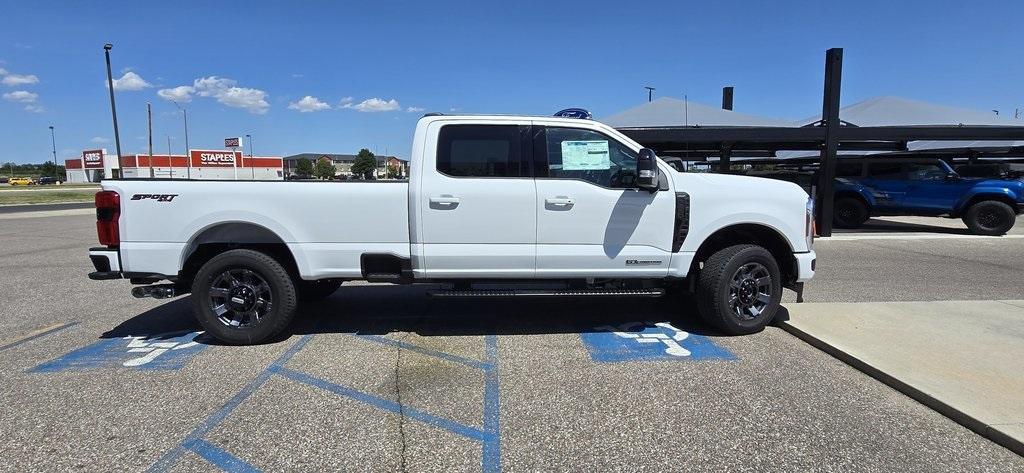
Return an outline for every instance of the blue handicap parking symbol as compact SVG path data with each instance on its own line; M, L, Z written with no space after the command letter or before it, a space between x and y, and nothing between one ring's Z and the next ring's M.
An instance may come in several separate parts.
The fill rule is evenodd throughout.
M120 368L142 370L179 370L195 355L208 346L201 342L202 332L176 332L150 336L128 336L121 338L102 339L90 345L70 352L53 360L41 364L30 370L32 372L50 372L102 368Z
M730 351L716 344L708 337L692 334L677 328L666 322L631 322L614 326L610 325L595 327L593 332L580 334L582 339L587 347L593 360L599 362L613 362L643 360L692 360L715 359L731 360L736 358Z

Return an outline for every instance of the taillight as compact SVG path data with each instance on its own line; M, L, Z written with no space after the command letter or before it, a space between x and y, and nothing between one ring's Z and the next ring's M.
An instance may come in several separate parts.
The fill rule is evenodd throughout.
M119 246L119 227L118 222L120 214L120 198L116 191L100 191L95 194L95 201L97 221L97 231L100 244L108 246Z

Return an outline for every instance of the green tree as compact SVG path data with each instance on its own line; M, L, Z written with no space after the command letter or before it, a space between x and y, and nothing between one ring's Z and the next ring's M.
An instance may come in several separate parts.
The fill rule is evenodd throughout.
M360 176L366 179L371 179L374 172L377 166L377 161L375 155L367 149L363 148L359 152L356 157L351 168L351 172L355 175Z
M58 169L56 164L52 161L45 161L41 167L41 176L48 177L56 177Z
M312 163L309 159L305 158L300 158L297 163L296 169L295 171L297 175L304 178L308 178L313 174L314 170Z
M332 161L328 159L321 159L316 161L313 171L314 176L321 179L330 179L334 177L336 171Z

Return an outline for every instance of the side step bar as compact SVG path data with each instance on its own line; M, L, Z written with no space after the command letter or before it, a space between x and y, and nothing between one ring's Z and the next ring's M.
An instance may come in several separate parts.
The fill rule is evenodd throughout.
M437 290L427 292L431 297L446 298L483 298L494 297L498 298L513 297L595 297L599 296L614 297L659 297L664 295L664 289L658 288L650 289L591 289L569 290L535 289L489 290Z

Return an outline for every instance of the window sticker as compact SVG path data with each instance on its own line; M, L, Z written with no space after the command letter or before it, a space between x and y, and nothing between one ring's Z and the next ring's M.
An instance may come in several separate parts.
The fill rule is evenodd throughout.
M561 141L562 165L562 170L607 170L611 168L611 163L609 151L609 144L607 140L597 140L593 141Z

